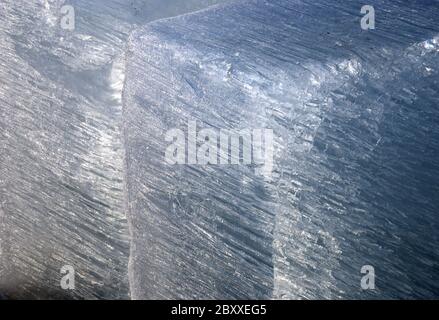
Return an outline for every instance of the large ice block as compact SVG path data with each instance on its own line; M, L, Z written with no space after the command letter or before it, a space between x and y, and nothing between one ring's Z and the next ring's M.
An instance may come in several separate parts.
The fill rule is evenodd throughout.
M218 6L196 13L151 23L132 33L127 54L127 74L123 98L124 139L126 154L126 204L132 239L130 265L130 280L133 298L282 298L430 298L439 296L439 215L439 91L439 46L438 1L367 1L376 11L376 29L362 30L362 1L253 0ZM169 164L165 156L171 142L167 137L170 132L184 132L188 150L191 131L187 124L214 131L267 128L274 131L274 166L271 176L258 175L252 165ZM376 274L376 290L361 290L361 268L366 265L374 266ZM186 149L186 161L194 155Z
M59 298L92 299L129 299L129 286L127 272L129 249L129 235L123 207L123 147L120 137L121 117L121 94L124 71L123 56L127 38L132 28L150 21L202 8L222 0L69 0L1 0L0 5L0 298L54 299ZM62 266L72 266L76 272L75 290L64 290L61 286ZM62 25L63 21L70 21L69 27ZM74 24L68 19L73 12Z

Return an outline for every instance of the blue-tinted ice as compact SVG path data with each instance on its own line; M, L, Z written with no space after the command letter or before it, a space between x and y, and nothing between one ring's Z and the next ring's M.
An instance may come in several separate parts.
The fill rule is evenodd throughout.
M362 1L318 1L254 0L212 8L201 12L149 24L133 33L129 43L123 119L126 159L127 212L132 236L130 270L131 291L134 298L433 298L439 295L439 83L439 2L367 1L377 12L376 29L365 31L360 27ZM257 175L251 166L230 166L167 165L164 155L169 143L164 138L171 128L185 129L188 120L196 120L199 127L221 129L272 128L275 135L275 166L271 179ZM377 277L375 291L362 291L360 269L366 265L374 265Z
M347 1L337 0L238 0L192 14L146 24L150 21L200 9L225 0L1 0L0 9L0 298L72 298L76 299L173 298L282 298L435 298L439 297L439 0L412 1L394 0ZM167 165L164 154L170 142L165 140L168 129L185 129L189 121L195 121L199 129L274 129L274 167L271 175L259 175L253 165ZM360 270L365 264L376 267L376 290L362 291ZM62 265L73 265L76 272L76 290L64 291L60 285ZM76 29L71 31L60 28L61 6L72 5L76 10ZM360 8L365 4L375 6L376 30L362 30ZM127 48L125 42L134 28Z
M214 0L0 0L0 298L31 298L120 299L129 298L129 287L127 270L129 251L129 234L124 211L123 178L123 145L121 139L121 94L124 64L123 56L127 38L131 29L155 19L171 16L198 9L222 1ZM74 266L76 273L76 289L71 292L60 287L61 269L64 265ZM71 5L75 10L75 29L71 31L61 28L62 6Z

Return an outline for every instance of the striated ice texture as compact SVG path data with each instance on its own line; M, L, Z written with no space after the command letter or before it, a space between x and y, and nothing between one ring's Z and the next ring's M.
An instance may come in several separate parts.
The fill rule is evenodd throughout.
M412 1L344 1L302 0L243 1L141 26L150 21L200 9L225 0L1 0L0 5L0 298L25 298L122 299L131 298L277 298L439 298L439 2L434 0ZM260 175L252 165L168 165L165 160L167 130L185 128L196 119L198 129L273 129L275 138L273 174ZM376 267L376 291L362 291L360 270L365 264ZM377 29L362 31L360 8L365 4L375 6ZM68 292L60 287L61 266L72 265L76 272L76 289ZM76 19L74 31L61 28L62 5L74 6ZM125 53L126 40L134 28L129 44ZM122 106L122 87L126 83Z
M128 272L129 234L124 208L123 178L123 146L121 138L121 97L124 63L123 56L127 38L132 29L149 21L202 8L223 1L213 0L70 0L0 0L0 298L79 298L83 299L106 298L129 298ZM73 266L76 272L76 289L72 291L62 290L60 269L65 265ZM62 29L61 19L66 13L61 10L63 5L71 5L75 10L75 30Z
M439 292L439 1L366 1L376 10L376 29L365 31L360 26L362 1L284 0L255 0L215 7L197 13L151 23L133 33L128 47L123 118L126 171L126 204L132 239L129 272L132 298L241 298L310 298L438 298ZM173 128L185 129L189 120L196 120L199 128L228 129L270 128L274 130L274 168L271 177L257 175L251 165L170 165L165 161L166 133ZM361 290L361 267L372 265L376 273L376 291Z

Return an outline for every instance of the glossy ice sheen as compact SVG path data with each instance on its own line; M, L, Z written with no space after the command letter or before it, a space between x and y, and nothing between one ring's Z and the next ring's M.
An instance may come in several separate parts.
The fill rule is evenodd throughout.
M152 20L199 9L221 1L213 0L70 0L1 0L0 5L0 298L74 298L79 299L112 298L129 298L129 286L127 272L129 249L129 234L124 211L123 190L123 147L120 134L121 122L121 94L124 72L124 50L130 30ZM76 290L63 291L60 286L62 265L72 265L76 271ZM73 5L76 15L76 27L74 31L63 30L60 25L63 5Z
M362 1L256 1L241 2L150 24L134 32L130 39L123 116L126 163L127 207L132 237L130 275L133 298L409 298L431 298L439 296L439 125L439 9L438 1L367 1L377 9L376 30L363 31L360 26ZM185 128L188 119L197 120L200 128L273 128L275 133L275 170L271 180L256 176L252 168L240 166L170 166L165 163L165 133L172 128ZM360 286L362 265L374 265L377 276L375 291L363 291Z

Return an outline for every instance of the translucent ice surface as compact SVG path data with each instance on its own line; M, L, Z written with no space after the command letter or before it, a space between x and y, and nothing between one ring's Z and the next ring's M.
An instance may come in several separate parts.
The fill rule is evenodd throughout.
M120 134L121 122L121 95L124 71L123 55L128 35L132 29L152 20L196 10L221 1L209 0L1 0L0 5L0 298L79 298L83 299L106 298L129 298L129 288L127 270L129 251L129 235L123 203L123 147ZM75 290L63 290L60 285L61 268L66 265L73 266L76 273ZM75 27L72 31L62 27L62 19L66 14L63 5L71 5L75 11Z
M43 299L240 298L311 299L332 298L439 298L439 1L375 0L234 0L0 0L0 299ZM273 167L254 164L201 164L189 140L184 145L188 163L171 165L166 157L174 132L188 135L222 131L273 130ZM363 30L361 9L365 2L375 8L375 29ZM60 284L62 266L72 266L75 272L75 290L64 290ZM375 267L375 290L362 290L361 283L363 265ZM72 31L61 26L65 4L75 9L75 27ZM231 2L186 15L180 15L224 2Z
M123 118L126 171L126 204L132 239L129 275L133 298L424 298L439 297L439 69L439 1L367 1L377 10L376 28L365 31L360 26L362 1L253 0L215 7L197 13L151 23L133 33L128 47ZM271 177L258 175L251 165L169 165L164 158L170 142L165 139L169 130L185 130L189 121L196 121L199 129L244 129L269 128L274 131L274 167ZM361 286L361 268L367 265L374 266L376 274L376 290L364 291Z

